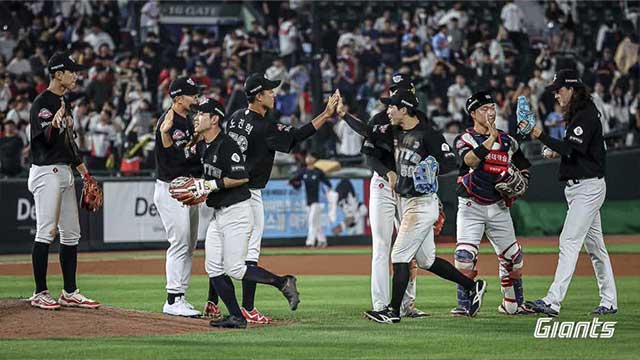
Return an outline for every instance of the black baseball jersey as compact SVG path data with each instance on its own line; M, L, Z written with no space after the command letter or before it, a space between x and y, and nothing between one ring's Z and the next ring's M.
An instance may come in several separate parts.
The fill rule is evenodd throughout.
M564 181L572 179L582 179L598 177L604 177L606 164L606 151L602 131L602 124L600 120L600 115L594 104L590 102L583 108L577 111L567 122L565 136L563 140L554 139L543 133L539 140L553 150L561 155L561 160L559 172L559 180Z
M189 116L186 118L181 116L174 111L173 126L168 133L172 136L173 143L171 147L165 148L162 143L160 127L166 115L166 111L159 119L156 129L156 137L155 154L157 179L166 182L170 182L176 178L182 176L189 176L200 177L202 173L202 167L199 159L188 152L192 150L186 146L191 139L194 133L193 124Z
M203 141L199 142L196 146L196 152L202 163L204 179L209 180L221 180L225 177L233 179L241 179L248 178L248 174L246 170L239 146L234 140L224 133L220 133L210 144ZM206 202L209 207L217 208L229 206L248 199L251 197L247 183L240 186L228 189L221 189L209 194Z
M82 162L73 139L73 129L64 127L57 129L52 126L52 121L56 112L60 109L62 98L65 102L65 116L72 116L70 112L71 106L67 100L62 97L55 94L47 89L35 98L30 111L30 125L31 159L32 164L40 166L58 164L65 164L75 166L79 166Z
M298 174L290 181L300 181L304 182L306 194L307 204L308 205L319 202L319 197L320 183L325 184L329 188L333 187L322 170L315 168L312 169L304 168L298 172Z
M226 125L226 133L237 142L244 158L249 176L249 189L263 189L270 178L276 151L285 152L290 152L295 144L307 138L315 133L315 129L311 123L305 125L300 128L295 128L291 126L278 123L268 116L265 117L249 109L240 109L231 115Z
M385 110L372 117L368 123L368 135L365 139L362 148L361 153L379 160L383 168L391 170L395 169L393 134L389 132L385 133L378 133L373 131L374 127L387 125L391 123ZM379 175L384 177L386 173L381 174L379 173L385 170L372 168L371 170L377 172Z
M414 197L426 195L416 191L414 186L413 175L416 165L418 164L428 156L431 155L439 162L440 173L445 173L455 168L455 155L442 135L431 127L427 121L420 120L415 127L409 130L403 130L400 126L384 125L374 127L373 132L381 134L392 132L394 139L396 172L398 176L398 181L395 187L395 192L403 197Z

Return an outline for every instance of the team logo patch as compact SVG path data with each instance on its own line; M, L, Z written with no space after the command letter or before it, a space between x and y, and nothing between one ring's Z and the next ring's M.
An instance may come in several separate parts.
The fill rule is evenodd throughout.
M450 148L448 144L444 143L441 146L441 150L444 152L449 152L450 150Z
M209 101L209 99L207 98L203 98L199 101L199 105L201 106L208 103Z
M282 124L277 124L277 130L280 131L286 131L286 132L290 131L291 127L291 126L286 125Z
M186 81L189 85L194 86L195 86L195 82L190 78L189 77Z
M231 157L231 158L234 162L238 162L240 161L240 157L237 153L233 153Z
M413 147L413 149L418 149L420 147L420 143L421 142L418 141L414 142Z
M397 84L398 83L402 80L402 76L400 75L396 75L392 77L392 81Z
M389 125L387 124L388 125L383 125L378 127L378 129L381 134L385 134Z
M52 117L50 116L53 116L52 112L45 108L43 108L39 111L38 116L39 118L44 119L48 119Z
M52 169L52 172L55 174L57 174L59 170L55 167Z
M176 141L184 139L186 135L185 134L182 130L177 129L177 130L174 131L172 137L173 140Z
M579 136L583 134L583 129L579 126L577 126L574 130L575 135Z
M381 189L385 188L384 187L384 185L385 184L382 183L378 184L378 188Z
M471 201L468 201L466 204L467 207L471 207L472 204Z

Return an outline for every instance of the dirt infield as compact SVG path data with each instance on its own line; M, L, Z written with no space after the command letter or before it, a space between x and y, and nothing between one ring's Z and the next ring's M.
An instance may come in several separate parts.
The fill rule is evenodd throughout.
M111 307L104 307L97 309L63 308L55 311L35 309L25 300L11 299L0 300L0 317L3 325L0 329L0 339L41 338L81 338L111 336L134 336L169 335L191 333L201 333L215 331L228 331L210 327L208 320L200 318L187 318L171 316L155 313L120 309ZM282 322L275 322L268 326L287 325ZM250 327L259 327L262 325L250 325Z
M319 255L289 256L291 255L265 256L261 258L260 263L265 267L276 273L289 273L299 275L370 275L371 255ZM85 259L78 262L78 273L83 274L138 275L163 275L165 271L165 262L161 259L111 260ZM553 275L556 267L558 256L554 254L530 254L525 256L525 275ZM640 275L640 254L611 254L614 273L618 276L630 275L635 276ZM496 256L482 254L479 258L478 267L481 275L490 276L497 274L498 264ZM32 275L32 268L30 263L0 264L0 275ZM593 275L592 263L586 254L581 254L577 266L575 275ZM205 275L204 266L204 257L200 256L193 259L193 275ZM60 268L55 261L50 263L48 274L60 274ZM453 261L452 255L446 255L448 261Z

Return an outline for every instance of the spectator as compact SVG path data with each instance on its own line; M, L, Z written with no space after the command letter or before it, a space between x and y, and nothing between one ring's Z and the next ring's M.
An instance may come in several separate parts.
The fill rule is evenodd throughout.
M159 1L157 0L148 0L143 6L141 10L140 25L141 37L141 41L144 42L147 40L147 36L149 32L158 33L159 28L158 25L160 16Z
M466 101L472 94L471 90L466 84L466 80L462 75L458 74L455 78L455 83L448 88L447 92L447 96L449 100L448 105L448 111L453 114L453 120L461 121L462 119Z
M420 64L421 56L420 51L418 47L420 40L416 35L407 41L403 46L401 56L402 54L402 64L409 67L412 73L415 72L419 72L420 68Z
M85 36L83 40L88 43L89 43L95 52L98 52L101 45L106 44L111 51L115 50L115 45L112 38L108 33L104 32L99 21L95 20L94 21L91 27L91 32Z
M384 22L384 26L380 31L378 38L378 46L380 50L382 63L387 66L395 67L399 63L398 52L398 46L399 44L398 37L391 25L391 22L388 20Z
M428 108L429 117L433 122L435 126L439 131L445 129L447 124L451 122L452 117L451 113L447 110L441 97L436 97Z
M0 37L0 55L5 59L11 59L14 52L14 50L17 45L17 43L13 37L13 34L5 28L2 31L2 37Z
M99 170L107 170L107 160L113 155L114 143L116 139L116 129L112 122L112 111L105 109L93 117L90 122L89 132L90 142L90 155L88 158L87 165L90 169Z
M3 123L3 130L2 135L0 138L0 175L7 176L17 176L22 170L22 165L21 165L23 154L23 150L25 143L18 135L16 124L12 119L6 119Z
M298 41L297 19L295 13L291 13L288 17L280 26L279 33L280 56L284 57L286 65L289 67L293 66L297 61Z
M605 48L602 54L602 58L597 60L594 64L593 68L593 72L595 73L597 81L601 82L604 87L607 88L611 85L615 74L617 69L616 64L613 60L612 56L612 52L610 48Z
M448 39L448 29L446 25L441 25L437 34L433 37L432 44L435 54L440 58L446 61L450 60L450 51Z
M337 65L336 77L334 79L334 87L340 91L347 104L350 104L354 100L355 96L355 83L353 79L353 75L348 68L348 64L345 59L339 58Z
M10 86L10 79L8 73L2 73L0 76L0 112L4 113L7 111L9 103L12 98L12 92Z
M10 73L17 76L17 75L30 74L32 71L30 61L24 58L24 50L20 48L16 48L14 56L7 66L6 70Z
M277 57L279 58L274 59L271 66L266 70L265 75L268 79L273 80L277 80L285 83L288 79L288 71L285 65L284 59L281 57Z
M510 32L520 32L524 30L524 14L518 5L516 5L514 1L507 1L501 11L500 17L503 22L503 26Z
M383 30L386 26L385 22L391 22L391 12L388 10L384 10L383 14L381 17L377 18L375 24L373 25L373 29L379 32L383 31Z
M443 136L448 144L453 148L455 148L454 142L456 137L461 133L462 127L460 122L455 121L451 121L446 124L445 129Z
M591 95L592 99L594 103L601 115L600 119L602 123L603 134L607 134L610 130L609 126L610 114L610 106L608 103L608 96L605 92L605 87L601 82L597 81L594 86L594 91Z
M615 54L615 63L620 71L621 75L627 75L631 69L634 69L634 74L636 77L640 76L640 65L638 64L640 48L640 44L633 42L630 35L626 35L621 43L619 44Z
M420 60L420 74L422 78L428 78L434 70L435 66L438 61L438 58L434 52L431 43L425 43L423 47L423 51L422 56Z
M460 27L458 18L452 17L448 26L448 31L450 38L449 48L453 51L458 51L463 47L464 33Z
M93 109L102 109L104 103L113 97L113 85L107 81L107 69L100 65L95 68L96 74L94 80L89 83L86 89L86 93L88 98L93 102Z
M31 70L34 75L45 76L45 69L48 63L48 59L44 52L45 50L45 44L39 41L36 45L34 54L29 59Z
M544 126L546 127L549 134L552 138L560 139L564 139L565 131L565 123L563 119L563 114L560 105L556 102L554 106L554 110L547 115L544 122Z

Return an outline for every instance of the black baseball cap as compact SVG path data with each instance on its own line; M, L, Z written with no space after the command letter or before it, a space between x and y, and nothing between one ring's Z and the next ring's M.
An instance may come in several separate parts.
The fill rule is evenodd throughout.
M496 102L491 93L487 91L480 91L475 93L470 97L466 100L465 107L467 114L469 114L473 111L486 104L490 104Z
M77 72L87 70L88 68L87 66L79 64L74 61L72 57L67 54L61 52L57 52L49 59L48 64L48 69L50 74L53 74L58 71L63 71Z
M414 85L410 75L399 73L395 73L392 77L392 83L390 87L390 91L395 91L399 89L405 89L410 90L414 88Z
M188 77L177 77L170 85L170 89L169 93L172 98L183 95L189 96L193 96L198 94L198 87L196 83L192 79Z
M547 92L548 91L554 92L563 87L575 87L584 86L578 72L574 70L568 69L564 69L557 72L554 76L552 84L546 87Z
M406 89L400 89L390 97L380 98L380 101L384 104L388 106L395 105L399 108L405 107L416 111L419 103L415 95L410 91Z
M249 97L255 96L262 91L266 90L270 90L279 87L281 82L277 80L273 81L266 78L263 73L252 73L246 80L244 86L245 94Z
M223 106L217 101L213 99L209 98L203 98L195 108L195 110L199 112L208 113L212 115L218 115L222 120L225 116L225 111Z

